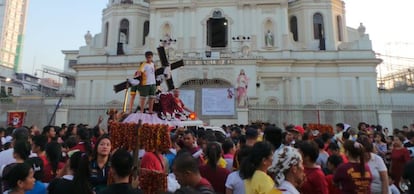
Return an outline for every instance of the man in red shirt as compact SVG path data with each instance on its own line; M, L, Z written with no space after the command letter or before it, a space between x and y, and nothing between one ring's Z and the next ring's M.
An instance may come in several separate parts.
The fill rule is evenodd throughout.
M194 189L203 194L213 194L215 193L213 188L209 182L209 181L204 178L200 175L199 168L199 164L197 160L190 154L187 152L181 152L179 153L178 153L173 166L173 172L176 177L176 179L181 186L184 187L190 187Z
M185 106L183 102L180 98L180 91L178 89L174 89L173 92L173 94L175 102L177 105L179 109L178 111L182 112L186 111L191 113L193 111L191 110Z

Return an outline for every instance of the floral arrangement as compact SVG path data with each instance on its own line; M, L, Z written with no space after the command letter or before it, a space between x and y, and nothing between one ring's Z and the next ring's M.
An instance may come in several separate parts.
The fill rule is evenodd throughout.
M308 124L307 125L308 129L313 130L311 131L318 130L319 132L319 134L327 133L332 134L334 133L334 130L332 126L328 124L320 124L310 123Z
M148 151L159 150L168 150L171 146L171 142L169 133L168 129L168 125L162 125L158 124L154 125L150 124L145 124L141 125L134 123L127 123L111 122L109 125L109 130L111 142L114 148L124 148L128 150L136 150L139 148L143 148Z
M158 193L162 193L167 191L167 174L163 172L160 172L141 168L140 170L139 168L139 181L140 187L144 192L145 193L153 194Z

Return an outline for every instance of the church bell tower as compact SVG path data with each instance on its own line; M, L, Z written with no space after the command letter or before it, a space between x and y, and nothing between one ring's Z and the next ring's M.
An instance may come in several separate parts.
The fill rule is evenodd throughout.
M146 36L148 36L149 30L149 5L148 0L109 0L107 8L103 10L102 25L102 44L108 55L137 55L144 48Z

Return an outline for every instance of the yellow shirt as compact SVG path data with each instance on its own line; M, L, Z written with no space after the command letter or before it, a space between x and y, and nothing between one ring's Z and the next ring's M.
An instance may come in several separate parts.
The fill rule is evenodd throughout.
M265 172L258 170L256 170L253 175L251 179L248 179L244 181L246 194L266 194L269 192L274 188L275 184L272 178L265 173Z
M217 163L217 166L222 168L226 168L227 162L222 158L224 157L220 157L220 158ZM208 160L206 159L204 163L205 164L207 164Z
M267 193L268 194L281 194L284 193L280 190L276 188L274 188Z

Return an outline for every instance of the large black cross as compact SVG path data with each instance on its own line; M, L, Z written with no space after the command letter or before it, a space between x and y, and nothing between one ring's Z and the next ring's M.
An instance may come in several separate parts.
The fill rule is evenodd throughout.
M171 71L180 67L184 66L184 61L180 60L170 64L168 61L164 47L158 47L157 49L160 60L160 61L162 65L161 67L156 69L155 74L156 79L159 75L163 75L166 71L167 67L171 69ZM128 88L130 85L127 80L123 82L115 85L114 86L113 90L114 88L115 93L117 93ZM168 79L166 79L167 86L169 91L175 88L172 77L173 76L169 75ZM133 79L138 79L139 81L142 77L136 77ZM157 81L157 85L161 85L161 81Z

